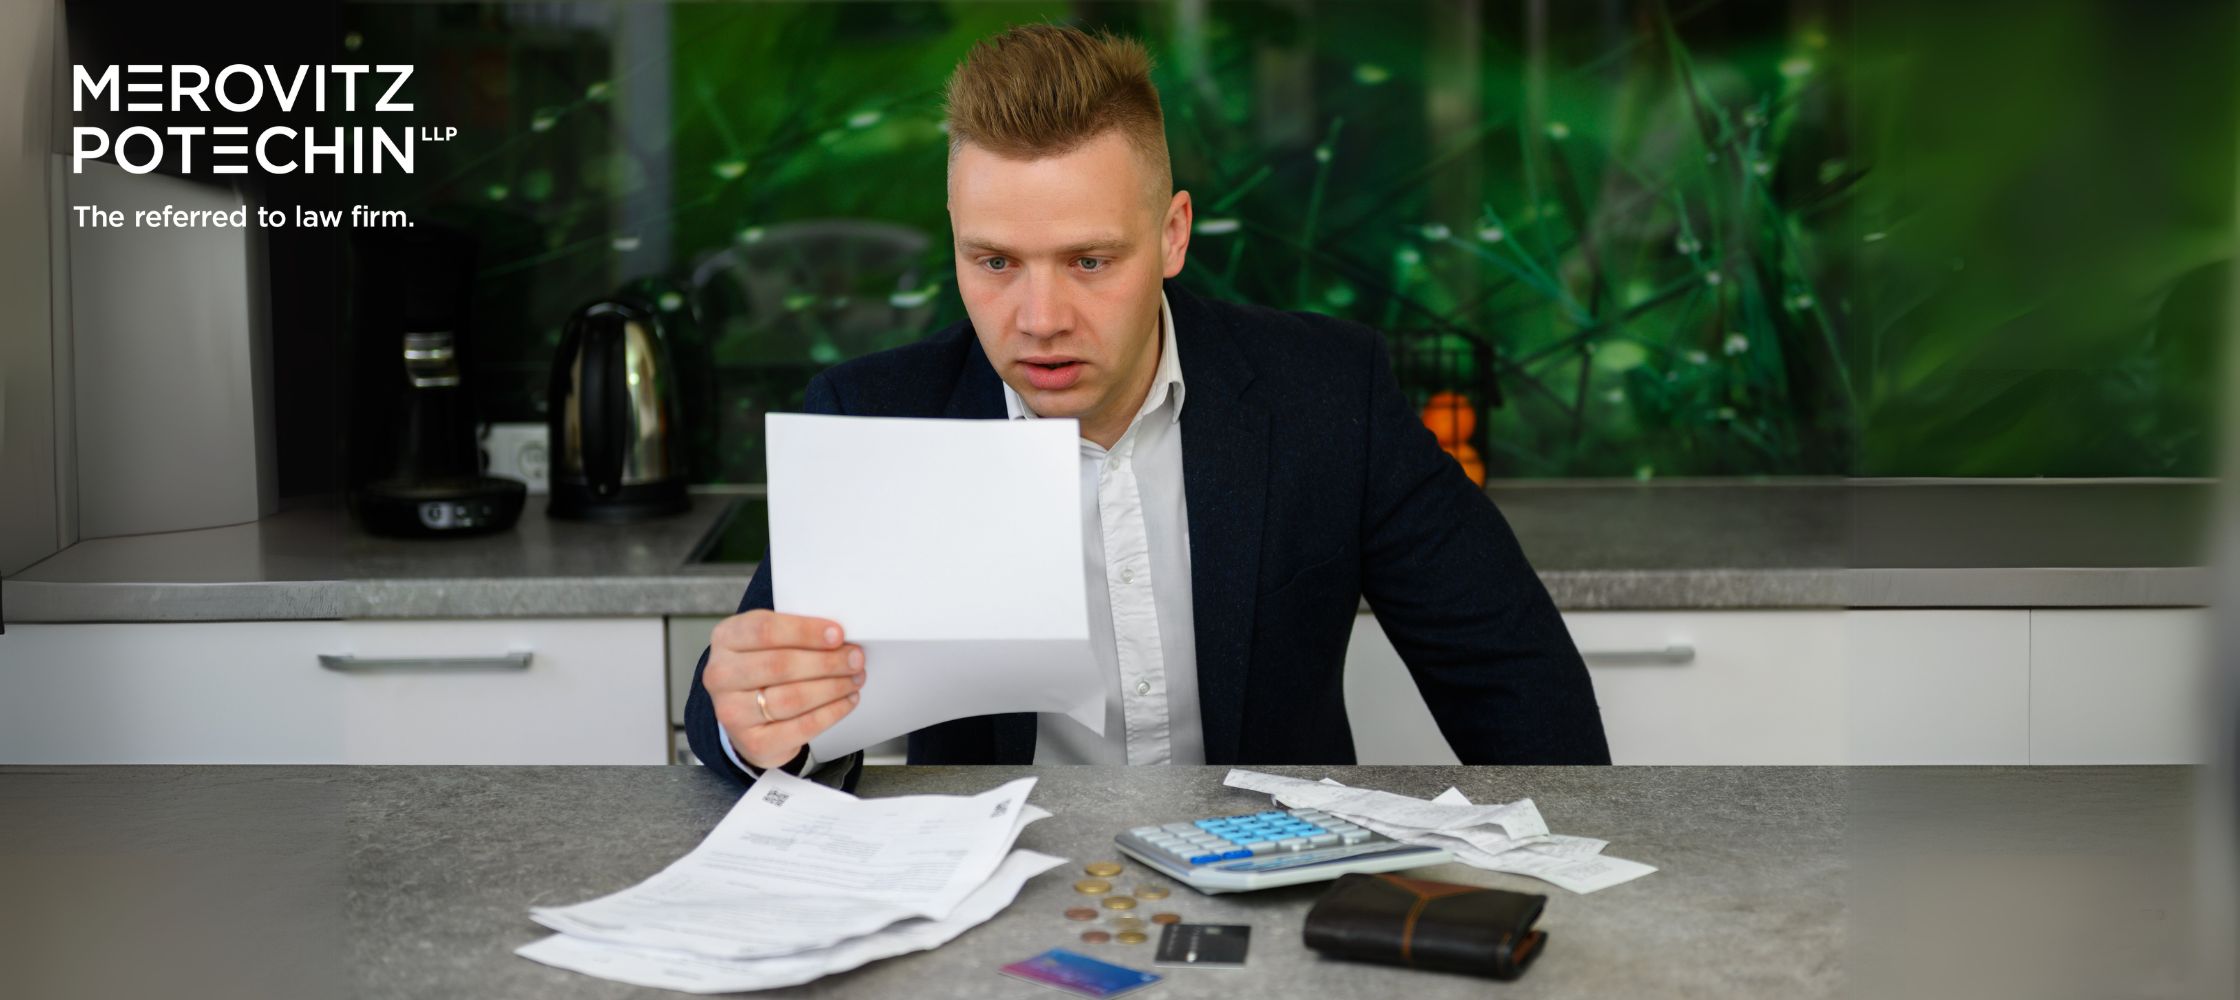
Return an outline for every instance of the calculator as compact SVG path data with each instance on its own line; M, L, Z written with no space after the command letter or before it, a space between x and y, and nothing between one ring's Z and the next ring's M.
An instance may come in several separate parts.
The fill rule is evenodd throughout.
M1316 809L1267 811L1132 828L1114 838L1120 852L1204 893L1238 892L1333 879L1351 872L1373 873L1438 864L1452 859L1445 849L1403 843Z

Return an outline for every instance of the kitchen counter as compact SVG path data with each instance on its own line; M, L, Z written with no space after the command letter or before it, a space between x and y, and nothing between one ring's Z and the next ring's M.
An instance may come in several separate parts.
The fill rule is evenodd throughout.
M1756 484L1706 481L1654 483L1503 483L1490 489L1558 604L1570 610L1730 608L2203 606L2209 598L2204 549L2215 485L2196 481L2036 482L1797 481ZM535 500L514 530L479 538L404 540L369 537L333 505L300 506L254 524L81 542L7 579L0 589L7 622L720 615L732 612L754 566L689 561L733 501L755 490L699 492L686 514L629 526L550 521Z
M1251 955L1241 971L1169 970L1146 998L1639 997L2187 995L2189 947L2218 938L2196 926L2189 845L2198 774L2189 768L1642 768L1288 767L1269 770L1428 797L1453 784L1477 802L1533 798L1555 831L1609 839L1611 854L1656 865L1660 872L1588 896L1455 864L1413 871L1424 877L1548 895L1545 956L1516 984L1321 959L1302 945L1301 925L1322 884L1207 898L1184 888L1156 905L1193 921L1253 925ZM732 806L739 788L697 767L139 767L0 769L0 882L11 886L10 909L39 918L0 941L0 967L31 996L674 997L575 974L514 957L512 950L547 933L527 918L529 907L585 901L648 878L695 845ZM1030 799L1055 814L1024 829L1019 845L1082 863L1113 856L1111 836L1129 825L1259 809L1267 799L1221 786L1222 768L871 767L860 794L976 793L1023 774L1040 778ZM1012 906L949 944L769 995L915 998L1052 997L1041 987L1001 978L997 966L1061 945L1149 969L1151 945L1082 945L1061 910L1079 902L1070 865L1032 879Z

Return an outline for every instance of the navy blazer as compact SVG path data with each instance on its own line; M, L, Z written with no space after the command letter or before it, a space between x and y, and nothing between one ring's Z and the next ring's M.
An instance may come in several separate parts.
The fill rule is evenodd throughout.
M1355 761L1341 681L1349 640L1363 597L1410 670L1447 742L1465 764L1608 764L1609 754L1589 676L1552 601L1493 503L1443 450L1400 393L1382 336L1367 327L1333 318L1202 299L1169 280L1166 286L1188 396L1180 416L1199 691L1208 764L1349 764ZM854 415L1005 419L1002 384L966 319L923 341L843 363L812 379L805 398L806 411ZM1032 763L1037 731L1035 714L979 716L931 726L909 736L912 764ZM685 718L692 748L702 760L744 779L721 750L711 704L696 670ZM741 600L740 611L772 606L772 560L766 556Z

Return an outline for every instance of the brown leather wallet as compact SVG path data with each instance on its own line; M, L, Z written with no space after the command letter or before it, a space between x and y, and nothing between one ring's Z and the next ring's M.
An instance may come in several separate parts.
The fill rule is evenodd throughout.
M1309 911L1304 928L1305 945L1330 957L1492 977L1501 980L1516 980L1544 948L1546 933L1533 929L1546 903L1547 896L1414 879L1395 875L1350 873L1340 877Z

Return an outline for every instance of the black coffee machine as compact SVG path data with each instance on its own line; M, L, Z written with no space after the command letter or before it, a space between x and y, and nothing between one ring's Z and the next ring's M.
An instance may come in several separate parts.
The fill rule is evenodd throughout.
M468 349L465 329L475 262L475 242L461 231L423 221L412 229L366 234L354 241L354 334L350 510L369 531L383 535L431 537L479 534L511 528L523 508L527 486L518 480L482 475L474 431L475 413L463 376Z

